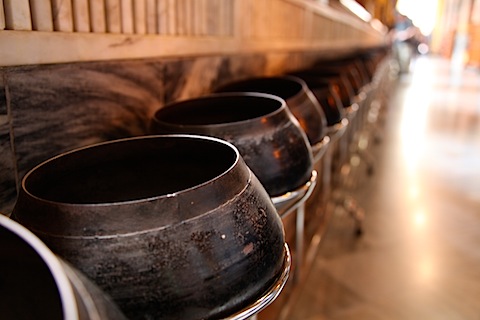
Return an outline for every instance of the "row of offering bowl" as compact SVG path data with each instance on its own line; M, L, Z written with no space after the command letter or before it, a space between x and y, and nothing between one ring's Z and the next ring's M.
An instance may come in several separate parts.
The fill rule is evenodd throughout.
M253 86L221 87L217 93L198 98L175 102L158 110L151 120L151 135L106 142L68 152L48 160L31 170L24 178L12 218L35 234L59 257L76 268L110 296L129 319L215 319L228 317L254 305L260 310L258 300L269 295L269 302L276 297L286 280L290 266L290 256L276 199L303 188L312 181L314 156L326 135L326 120L324 111L304 81L291 75L263 80L257 79Z

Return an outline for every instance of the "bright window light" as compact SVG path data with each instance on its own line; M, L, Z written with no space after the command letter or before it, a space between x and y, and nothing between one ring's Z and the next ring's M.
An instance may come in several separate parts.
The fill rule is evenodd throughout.
M438 5L438 0L398 0L396 8L402 14L408 16L424 35L429 35L433 30L435 25Z
M363 20L367 22L369 22L372 18L371 14L362 6L357 2L353 0L340 0L340 3L352 12Z

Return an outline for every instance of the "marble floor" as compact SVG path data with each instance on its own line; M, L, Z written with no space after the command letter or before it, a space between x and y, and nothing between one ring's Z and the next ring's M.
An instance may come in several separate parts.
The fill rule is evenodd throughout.
M401 77L395 87L387 113L387 121L383 128L383 141L372 148L377 164L374 176L363 180L354 193L366 212L365 234L357 239L352 232L353 223L343 211L336 210L321 244L305 285L288 319L293 320L310 320L383 319L394 320L441 319L456 320L480 319L480 70L459 67L444 59L424 56L415 61L410 74Z

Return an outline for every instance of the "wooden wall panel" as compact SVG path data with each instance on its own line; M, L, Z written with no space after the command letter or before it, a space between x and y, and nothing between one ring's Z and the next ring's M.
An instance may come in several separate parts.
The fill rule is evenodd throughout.
M90 32L90 20L89 5L88 0L73 0L73 16L74 30L77 32Z
M120 0L106 0L105 4L106 4L105 10L106 12L106 16L107 32L112 33L121 33L122 28L120 27L122 26L121 19L121 5Z
M5 18L4 7L3 0L0 0L0 30L4 30L6 26L5 22Z
M122 33L125 34L132 34L134 31L134 27L133 4L132 0L121 0L120 7L121 5L121 15Z
M89 4L90 24L92 32L97 33L105 33L107 29L106 25L105 4L104 0L89 0Z
M274 51L325 50L348 46L352 47L382 43L386 37L364 21L342 10L312 0L34 0L2 0L6 14L0 14L0 31L3 24L11 31L1 31L0 36L0 60L3 65L8 65L73 61L86 61L102 59L121 59L192 54L219 54L240 52ZM35 56L29 55L41 41L48 41L51 49L60 53ZM32 34L16 33L16 31L31 30ZM8 50L25 51L21 54L14 54ZM35 34L36 30L47 32L49 34ZM80 46L82 42L90 43L87 47ZM100 52L93 49L107 47ZM58 61L58 56L68 55ZM73 50L63 50L66 46ZM146 34L154 36L145 38ZM44 51L36 49L37 53Z
M52 0L52 7L53 23L55 31L70 32L74 31L73 15L73 11L72 4L71 0Z
M30 6L28 0L3 0L5 20L6 29L13 30L32 30L32 26Z
M30 2L30 7L32 23L33 30L40 31L54 31L53 27L52 6L50 0L38 0ZM2 9L3 11L3 6Z

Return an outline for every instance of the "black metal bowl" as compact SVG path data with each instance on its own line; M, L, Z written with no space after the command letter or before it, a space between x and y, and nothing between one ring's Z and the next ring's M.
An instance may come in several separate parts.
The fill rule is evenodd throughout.
M270 196L282 195L303 185L310 180L313 165L312 152L308 139L296 120L287 107L284 100L276 96L260 93L221 93L172 103L158 110L153 117L151 124L151 131L156 134L181 133L199 134L213 136L229 141L237 147L246 163L255 174L268 192Z
M301 78L290 75L284 75L282 76L258 77L245 79L227 83L220 87L215 89L215 92L258 92L270 94L277 96L285 100L288 107L298 121L300 125L305 132L312 146L320 142L326 134L326 120L318 101L305 82Z
M282 273L285 259L284 235L282 223L269 196L232 144L215 138L187 135L150 136L117 140L80 149L58 156L39 165L26 175L13 214L14 218L35 232L52 250L81 270L114 299L128 317L134 319L202 319L223 317L243 308L254 301L273 284Z

